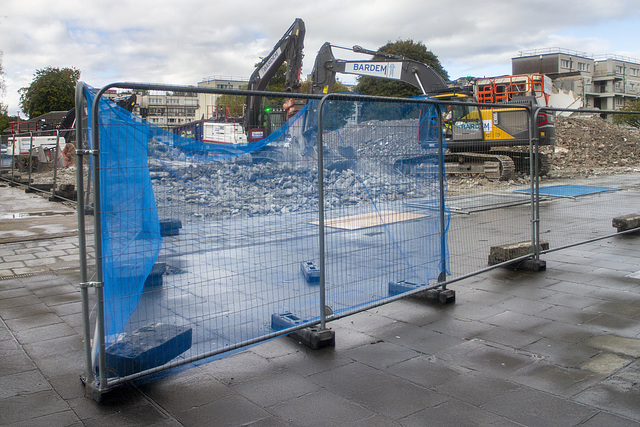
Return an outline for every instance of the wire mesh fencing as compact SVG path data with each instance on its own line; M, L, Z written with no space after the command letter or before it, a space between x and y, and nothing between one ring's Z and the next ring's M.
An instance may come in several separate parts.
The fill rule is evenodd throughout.
M518 126L519 138L499 146L483 137L476 141L468 136L488 127L481 115L468 112L473 103L456 109L465 113L446 126L447 102L430 99L396 100L349 95L311 96L269 93L272 98L297 97L305 106L259 142L204 141L202 137L160 129L96 95L96 91L82 85L81 100L88 99L89 144L79 143L79 156L89 158L92 185L80 191L93 196L91 202L81 204L79 212L90 205L95 212L95 274L83 278L83 289L96 287L97 310L91 320L86 307L85 324L95 328L87 354L87 379L101 391L128 379L229 352L260 341L319 324L422 291L439 288L490 268L538 256L546 250L610 235L611 218L633 209L639 175L578 177L562 175L553 166L555 146L538 147L538 112L530 106L510 107L508 117ZM210 135L229 135L248 131L232 120L208 123ZM197 92L199 88L116 83L108 88ZM567 187L600 187L604 189L571 196L547 194L547 183L567 192ZM209 89L213 93L248 93ZM505 124L494 118L493 126Z
M75 185L76 181L75 152L75 129L66 129L64 130L42 130L9 134L3 135L0 146L2 150L0 168L0 179L8 182L12 185L25 187L27 192L36 192L44 194L55 200L76 201Z
M93 126L88 148L93 172L97 265L95 280L86 285L98 287L98 310L90 370L103 387L144 373L216 355L334 317L381 303L407 290L391 288L399 280L425 287L436 285L446 269L446 230L448 215L444 210L445 185L437 136L424 122L438 123L437 106L416 104L376 106L380 111L396 111L361 123L354 119L355 109L367 107L363 100L332 100L321 106L317 99L308 99L303 109L259 143L204 142L157 128L105 100L95 101L95 93L87 87L84 94L90 106L89 121ZM411 170L397 166L406 157L421 157L419 165ZM318 128L318 111L326 118L324 127ZM212 124L237 128L233 122ZM418 199L423 205L410 205Z

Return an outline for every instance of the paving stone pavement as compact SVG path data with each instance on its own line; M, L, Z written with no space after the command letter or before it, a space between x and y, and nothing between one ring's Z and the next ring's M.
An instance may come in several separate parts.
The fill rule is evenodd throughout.
M87 398L79 378L84 368L76 237L58 233L0 245L0 425L148 425L171 426L219 425L302 426L330 425L397 426L430 425L631 426L640 422L640 235L619 236L545 255L547 271L531 272L497 269L454 284L456 304L438 307L413 299L404 299L329 323L336 333L336 347L315 352L284 336L215 361L202 362L135 381L106 394L101 404ZM10 192L14 196L15 189L0 186L0 201Z

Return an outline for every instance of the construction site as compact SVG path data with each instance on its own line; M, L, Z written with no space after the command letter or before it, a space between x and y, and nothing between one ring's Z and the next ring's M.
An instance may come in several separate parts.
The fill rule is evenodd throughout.
M14 133L4 148L1 181L3 225L0 229L2 343L19 374L0 376L8 391L0 399L3 424L40 422L97 424L134 418L133 424L418 425L554 425L635 425L640 419L638 408L640 274L636 251L640 219L640 129L613 124L607 119L617 111L550 107L551 82L534 74L475 81L475 88L453 86L424 63L355 46L353 51L374 57L363 61L336 59L329 42L317 53L308 94L298 93L305 24L298 19L257 66L247 89L236 90L144 83L114 83L97 90L79 81L72 125ZM158 127L136 115L134 97L107 98L111 92L231 94L246 98L242 120L225 115L172 128ZM416 98L395 98L330 93L337 72L403 81L423 92ZM267 83L283 63L288 71L284 92L264 92ZM28 416L13 408L36 406L37 399L49 399L39 415ZM28 392L29 375L39 384L38 393Z

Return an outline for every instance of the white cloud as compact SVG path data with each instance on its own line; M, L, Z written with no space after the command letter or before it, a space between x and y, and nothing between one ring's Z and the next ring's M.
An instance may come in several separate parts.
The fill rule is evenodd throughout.
M409 0L368 0L283 3L275 0L220 2L149 0L106 0L53 2L42 0L4 0L0 16L0 45L7 89L3 101L14 114L18 108L18 89L30 83L36 70L50 66L78 68L82 73L82 80L96 87L115 81L135 81L183 84L194 84L206 77L216 75L248 77L261 56L266 56L296 17L302 18L306 25L304 73L310 73L318 49L325 41L344 46L360 45L372 50L397 39L411 39L422 42L437 55L452 78L469 75L492 75L510 73L510 59L523 50L558 47L598 54L612 53L640 58L639 48L632 37L619 37L624 28L636 30L640 15L636 0L586 0L522 2L510 0L441 2ZM347 52L339 51L343 58L354 57Z

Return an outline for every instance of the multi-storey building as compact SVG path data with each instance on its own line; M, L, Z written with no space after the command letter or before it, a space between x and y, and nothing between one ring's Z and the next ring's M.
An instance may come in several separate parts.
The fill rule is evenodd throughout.
M191 94L180 94L160 93L153 93L137 95L137 104L133 112L153 124L162 128L169 129L175 126L194 121L197 117L196 112L198 108L198 98L195 93Z
M577 103L568 107L575 108L596 108L604 110L616 110L624 106L626 102L640 98L640 60L621 56L609 55L594 57L582 52L573 51L565 49L554 48L549 49L520 52L519 56L512 59L512 75L520 74L537 73L544 74L551 78L553 82L554 89L558 91L570 91L578 96Z
M167 93L157 91L137 95L136 105L133 112L154 125L168 129L198 120L210 118L215 115L217 102L220 95L200 93ZM219 77L205 78L197 87L208 87L220 89L240 89L247 86L249 79L232 77ZM111 97L119 95L114 92Z
M213 76L205 79L198 83L198 87L203 88L228 89L246 89L249 82L249 78L217 76ZM217 94L199 93L198 96L198 101L199 107L196 113L197 119L207 119L216 115L217 110L218 98L221 96ZM244 98L241 102L244 103Z

